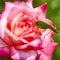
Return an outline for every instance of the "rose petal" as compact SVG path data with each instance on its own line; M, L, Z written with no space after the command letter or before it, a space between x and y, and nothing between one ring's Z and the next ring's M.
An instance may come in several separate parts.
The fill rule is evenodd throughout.
M47 47L45 46L49 46L47 45L51 42L49 41L54 41L52 39L52 35L55 33L53 32L49 29L48 29L46 30L42 33L42 34L41 38L43 43L42 42L42 46Z
M52 59L52 55L57 45L58 44L54 42L50 42L44 49L40 50L41 55L39 59L42 60L51 60Z
M46 14L47 2L44 3L44 4L39 7L42 9L42 12L46 18Z
M30 44L30 45L38 48L39 46L40 48L41 42L42 44L41 39L37 39L35 40L28 44Z
M32 50L22 51L18 51L13 48L12 47L11 53L11 57L13 60L17 60L15 59L20 60L26 60L31 59L35 60L36 56L37 56L36 51Z
M0 20L1 18L1 13L0 15Z
M4 37L4 32L7 25L7 18L9 13L13 7L12 5L11 7L11 4L5 2L5 8L1 16L0 27L0 35L3 39Z
M42 43L43 41L42 45L43 49L41 49L39 53L41 54L40 59L41 60L51 60L52 59L52 55L57 45L58 44L54 42L52 38L52 34L53 36L54 34L55 33L50 30L49 29L45 30L42 34Z
M34 1L32 0L27 0L27 2L32 3Z
M26 2L29 7L33 8L32 4L33 0L27 0L27 2Z
M15 41L17 42L19 40L25 43L27 43L29 42L24 39L20 37L15 36L14 34L7 29L5 31L7 35L11 37L13 39L12 42Z
M0 47L0 58L5 58L10 57L10 55L9 48L7 47Z
M34 50L41 49L41 46L40 45L42 44L41 39L37 39L27 44L25 44L21 46L22 45L18 46L16 46L14 47L18 50L30 50L28 49L32 50L30 49Z
M45 1L45 3L38 7L34 9L38 15L41 15L39 16L43 18L46 17L46 13L47 3Z
M8 45L4 43L2 39L0 39L0 47L3 47Z
M0 39L0 58L5 58L10 57L9 47Z

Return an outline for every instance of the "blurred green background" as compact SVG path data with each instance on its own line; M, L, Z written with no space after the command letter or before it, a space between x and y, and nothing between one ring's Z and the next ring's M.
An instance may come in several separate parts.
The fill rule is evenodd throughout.
M54 24L56 25L58 31L59 31L59 33L56 34L53 37L54 40L58 43L58 45L54 53L53 56L52 60L60 60L60 0L35 0L33 2L34 7L40 6L39 5L43 4L44 2L48 2L48 7L47 7L47 18L53 21ZM4 3L5 1L9 1L9 0L0 0L0 14L1 13L4 6ZM8 59L7 58L4 58L4 59L3 58L0 58L0 60L12 60L10 58ZM12 2L16 0L10 0L10 1L12 1ZM23 0L23 1L26 1L26 0ZM22 1L22 0L21 0Z

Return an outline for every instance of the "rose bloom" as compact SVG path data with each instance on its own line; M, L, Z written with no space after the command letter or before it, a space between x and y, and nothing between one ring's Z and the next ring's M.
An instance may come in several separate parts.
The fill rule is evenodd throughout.
M52 37L55 33L55 32L48 28L46 29L38 28L35 24L36 21L40 21L39 20L44 22L48 24L53 28L55 29L56 28L52 22L48 19L46 17L46 11L47 3L45 3L42 5L38 7L34 8L33 8L32 4L32 0L27 0L27 2L18 2L20 1L12 2L5 2L5 7L2 14L0 14L0 57L3 58L10 58L10 57L14 60L51 60L52 58L52 54L57 45L52 38Z

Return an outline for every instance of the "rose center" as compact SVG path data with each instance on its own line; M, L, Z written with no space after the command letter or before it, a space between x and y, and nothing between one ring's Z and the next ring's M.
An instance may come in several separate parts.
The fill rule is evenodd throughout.
M16 36L20 36L25 32L29 30L30 27L31 29L32 23L30 20L24 19L23 20L17 23L14 27L14 32L13 32Z

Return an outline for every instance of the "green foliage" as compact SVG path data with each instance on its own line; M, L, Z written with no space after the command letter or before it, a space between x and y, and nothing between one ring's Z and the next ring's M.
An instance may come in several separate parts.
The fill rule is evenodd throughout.
M47 13L47 18L53 21L53 22L56 26L58 31L60 32L60 0L34 0L33 3L34 7L36 7L44 3L44 2L48 2ZM53 56L52 60L60 60L60 34L58 32L57 34L53 36L53 38L58 44L58 45L53 55ZM4 2L7 1L9 1L10 0L4 0L0 0L0 14L2 11L4 6ZM11 0L10 1L12 1L12 2L16 0ZM5 59L0 59L0 60L4 60ZM27 0L23 0L25 1ZM7 60L6 58L5 60Z
M48 29L48 28L57 33L57 31L48 24L42 21L37 21L35 24L40 28L44 29Z
M0 60L13 60L10 58L0 58Z

